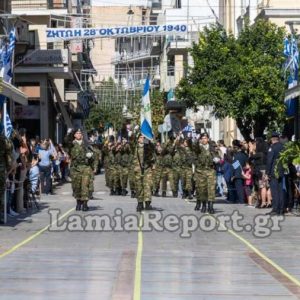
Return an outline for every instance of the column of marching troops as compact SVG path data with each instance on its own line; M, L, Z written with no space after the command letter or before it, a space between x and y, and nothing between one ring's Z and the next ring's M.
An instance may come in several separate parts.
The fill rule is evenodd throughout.
M137 212L154 209L151 204L152 195L159 196L161 186L161 196L166 197L168 180L174 197L178 197L180 181L182 189L182 198L192 199L195 193L196 201L196 210L203 212L214 213L213 203L215 199L215 187L216 181L215 164L219 162L221 155L213 144L209 140L209 136L205 133L201 134L199 139L194 144L190 138L171 137L167 143L154 142L147 139L139 132L126 138L116 140L113 136L103 145L102 152L106 184L110 189L110 194L126 196L128 185L131 192L131 197L137 199ZM92 144L88 145L83 140L83 132L79 129L69 134L65 141L68 146L71 159L71 172L73 195L77 201L76 210L88 210L87 201L92 198L94 177L100 158L100 151Z
M126 195L128 182L131 192L131 197L136 198L138 202L137 211L152 209L151 203L152 195L159 196L160 184L162 188L162 196L166 198L168 180L174 197L178 197L178 187L181 180L183 198L192 199L195 190L197 202L195 209L204 212L214 213L213 204L215 197L215 164L220 159L220 155L209 141L208 135L204 133L197 142L193 144L190 139L172 138L165 144L154 143L144 138L142 134L133 135L128 139L124 139L119 143L112 138L105 144L102 150L104 163L106 184L110 189L112 195ZM97 171L100 160L101 152L94 144L86 144L83 139L83 132L79 129L69 133L65 139L65 144L71 157L71 172L73 195L77 201L76 210L88 211L88 200L93 198L94 184L94 175ZM5 169L6 159L10 151L8 143L2 143L8 146L2 147L0 169ZM5 171L0 178L0 187L4 186L5 178ZM5 191L0 190L2 197ZM3 199L0 206L2 210Z

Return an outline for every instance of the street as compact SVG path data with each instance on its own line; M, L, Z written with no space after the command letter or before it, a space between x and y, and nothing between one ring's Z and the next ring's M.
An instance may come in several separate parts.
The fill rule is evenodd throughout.
M270 236L265 238L257 238L251 232L217 231L205 232L198 230L192 232L191 238L182 238L179 231L145 232L141 231L113 232L89 232L49 231L50 219L49 209L59 208L62 215L67 212L64 218L75 213L73 209L75 202L72 197L70 183L57 188L54 196L43 196L41 204L42 209L28 217L11 220L8 225L0 227L0 281L1 299L139 299L300 299L300 269L298 265L300 250L298 225L299 219L295 217L287 217L282 224L282 231L272 232ZM152 212L147 211L140 215L135 213L136 201L128 196L109 196L108 190L104 185L104 175L98 175L95 182L95 200L89 201L90 211L76 213L82 216L92 214L113 216L116 208L121 208L123 215L130 214L137 215L139 220ZM202 213L194 212L194 203L180 199L155 197L152 203L164 217L169 214L183 215L193 214L200 217ZM216 217L221 213L229 213L238 208L245 216L245 220L253 220L254 216L262 211L240 205L228 204L224 201L218 201L216 205Z

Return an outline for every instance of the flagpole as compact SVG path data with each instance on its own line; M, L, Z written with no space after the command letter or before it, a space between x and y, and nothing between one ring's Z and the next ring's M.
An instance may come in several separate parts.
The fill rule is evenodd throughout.
M6 122L7 106L7 102L5 98L3 105L3 117L4 133L6 137L7 135L7 126ZM3 220L5 225L7 222L7 199L6 182L6 178L5 179L4 197L4 215ZM6 177L6 173L5 176Z

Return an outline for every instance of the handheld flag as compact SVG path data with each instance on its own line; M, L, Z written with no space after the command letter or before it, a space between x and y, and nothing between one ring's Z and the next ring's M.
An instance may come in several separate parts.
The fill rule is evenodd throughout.
M151 115L150 96L150 80L149 76L148 76L145 83L144 88L142 100L141 115L141 133L142 135L150 140L154 139L153 138L152 126Z

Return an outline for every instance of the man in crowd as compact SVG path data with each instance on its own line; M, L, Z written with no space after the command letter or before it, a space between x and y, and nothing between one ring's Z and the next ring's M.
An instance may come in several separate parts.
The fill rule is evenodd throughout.
M271 138L271 145L268 151L267 158L267 162L266 171L267 177L270 183L270 187L272 198L272 210L268 214L272 215L279 214L284 214L284 180L283 182L284 175L284 171L281 165L278 164L277 161L281 152L283 151L283 144L279 140L279 134L273 131Z

